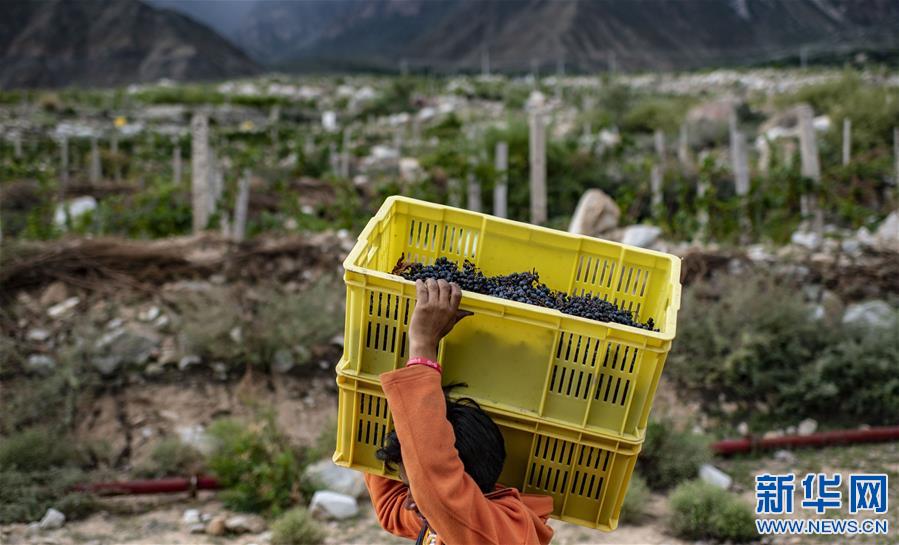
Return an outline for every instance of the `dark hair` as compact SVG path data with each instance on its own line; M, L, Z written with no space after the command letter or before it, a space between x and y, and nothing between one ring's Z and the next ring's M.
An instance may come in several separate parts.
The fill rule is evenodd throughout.
M506 454L503 436L497 426L473 399L467 397L452 401L448 395L452 389L467 384L453 384L443 387L445 397L447 418L453 429L455 436L455 447L466 471L484 493L492 492L501 473ZM391 431L385 438L383 446L376 453L377 458L385 462L389 470L394 471L393 466L402 462L401 447L395 431Z

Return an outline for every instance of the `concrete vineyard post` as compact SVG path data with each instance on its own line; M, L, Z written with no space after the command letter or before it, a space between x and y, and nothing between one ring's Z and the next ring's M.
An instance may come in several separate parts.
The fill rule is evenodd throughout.
M60 201L64 200L65 192L67 188L69 180L69 152L68 139L66 136L62 136L59 140L60 152Z
M447 198L449 206L459 208L462 204L462 189L460 180L456 178L450 178L447 183Z
M278 158L279 141L278 124L280 120L280 106L276 104L272 106L269 116L270 134L270 140L274 156Z
M781 159L784 166L788 170L792 169L795 161L796 145L795 141L788 139L782 139L780 148L781 150Z
M545 128L543 115L540 110L531 111L530 119L530 222L536 225L540 225L546 222L547 218L546 158Z
M101 162L97 137L92 137L90 142L91 144L91 159L89 173L89 179L91 184L94 185L99 183L102 176L101 167Z
M759 136L756 141L756 146L759 155L757 165L758 171L760 176L765 177L769 176L771 157L771 147L767 139L763 136Z
M740 238L742 243L748 243L748 237L751 226L748 208L748 198L750 190L750 180L746 139L745 135L741 131L737 130L732 135L732 155L734 163L733 167L735 179L735 191L739 200L739 223L741 227L741 234Z
M121 166L120 162L119 151L118 132L114 131L111 138L111 150L113 158L114 164L114 170L113 175L116 182L121 182Z
M249 171L245 170L238 183L238 191L235 203L233 232L233 236L236 241L240 242L244 240L246 229L246 225L249 197L250 175Z
M467 176L467 208L474 212L481 212L481 185L472 169ZM473 168L474 164L470 166Z
M708 231L709 214L707 206L704 200L707 190L707 181L704 175L700 175L697 181L696 192L698 204L697 208L698 236L699 240L703 240L706 238Z
M349 156L350 138L349 130L348 128L344 130L340 156L340 176L343 178L349 178L350 174L350 169L349 164L350 160Z
M210 215L209 205L210 201L210 157L208 135L208 118L202 114L194 114L191 124L192 137L191 156L192 198L193 229L194 233L205 230L208 224Z
M895 127L893 130L893 145L895 168L895 183L896 187L897 199L899 199L899 127Z
M820 184L821 174L814 124L814 114L810 106L805 105L798 107L801 165L801 175L813 181L816 186ZM823 228L823 219L820 208L816 205L815 198L811 195L802 195L802 212L804 216L813 215L816 233Z
M180 144L176 143L173 149L173 156L172 160L173 164L173 180L176 185L180 185L182 177L182 160L181 149Z
M652 167L651 176L651 203L654 216L658 214L663 204L663 180L665 164L665 143L664 134L660 129L656 129L654 136L654 146L657 158Z
M844 166L848 165L851 159L851 120L848 118L844 118L843 123L842 159L842 165Z
M340 169L339 161L340 163L336 145L334 142L330 142L328 150L329 156L329 164L332 174L336 176L339 175L339 167Z
M682 167L687 169L691 168L692 165L689 152L689 139L687 122L681 124L679 133L678 148L678 160Z
M14 158L19 159L23 156L22 149L22 134L18 131L14 131L11 136L13 145L14 153Z
M494 188L494 215L503 218L507 218L508 165L508 146L507 142L502 141L496 143L495 154L495 167L497 179Z

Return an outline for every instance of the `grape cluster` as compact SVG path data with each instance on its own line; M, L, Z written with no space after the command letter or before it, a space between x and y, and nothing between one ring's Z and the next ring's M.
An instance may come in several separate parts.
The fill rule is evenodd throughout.
M539 281L539 274L535 271L515 273L507 275L487 276L470 261L465 260L461 269L452 260L442 257L437 259L433 265L425 265L421 263L405 263L402 257L393 271L408 280L414 280L433 278L457 283L463 290L558 310L563 313L603 322L612 322L657 332L652 317L645 323L636 322L631 311L622 309L604 299L590 295L572 295L550 289L547 285Z

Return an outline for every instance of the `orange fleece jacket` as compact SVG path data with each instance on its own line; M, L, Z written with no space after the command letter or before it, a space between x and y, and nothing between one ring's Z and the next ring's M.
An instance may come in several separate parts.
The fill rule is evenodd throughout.
M554 533L546 522L554 507L551 496L523 495L513 488L503 488L486 495L466 472L455 448L454 432L446 417L446 409L439 372L425 366L417 365L382 374L381 381L393 418L402 451L403 463L409 485L382 477L366 474L365 480L381 525L385 530L397 536L416 539L423 523L415 513L402 507L410 489L418 508L438 537L438 543L449 545L500 544L546 545Z

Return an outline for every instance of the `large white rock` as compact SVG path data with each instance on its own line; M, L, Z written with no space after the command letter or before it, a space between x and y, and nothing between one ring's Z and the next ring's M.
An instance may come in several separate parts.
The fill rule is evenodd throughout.
M54 222L57 227L61 229L65 228L67 223L67 217L66 210L68 210L68 216L73 221L83 215L94 211L97 207L97 201L92 196L82 196L71 200L65 203L57 205L54 215Z
M644 248L648 248L658 240L662 231L660 227L649 225L632 225L624 228L620 243Z
M708 464L704 464L700 467L699 474L701 480L712 485L725 490L729 489L732 483L732 479L730 476L713 466Z
M577 206L568 229L569 233L595 236L617 227L620 216L620 209L612 198L599 189L589 189L582 196Z
M359 511L358 505L355 498L347 495L331 491L316 491L309 505L309 512L315 516L340 520L350 518L356 516Z
M354 497L360 497L365 491L364 478L360 472L335 465L330 459L324 459L307 467L305 475L307 479L323 488Z
M881 300L874 300L853 304L848 306L843 316L843 323L849 325L856 325L864 327L881 328L889 327L897 318L897 311L887 303Z
M881 250L888 251L895 251L899 252L899 211L894 211L881 223L874 235L876 247Z
M53 508L49 508L39 523L39 528L42 530L51 530L60 528L65 524L66 518L63 513Z

